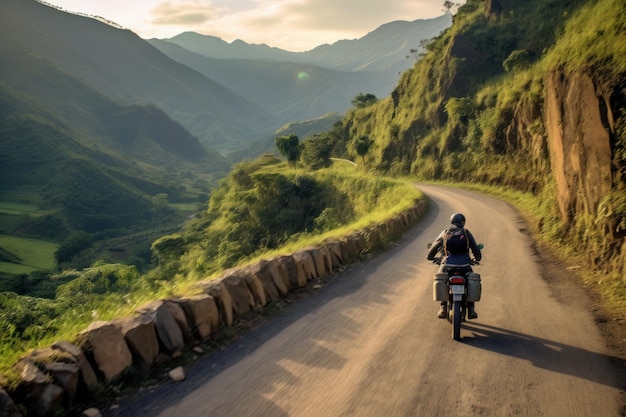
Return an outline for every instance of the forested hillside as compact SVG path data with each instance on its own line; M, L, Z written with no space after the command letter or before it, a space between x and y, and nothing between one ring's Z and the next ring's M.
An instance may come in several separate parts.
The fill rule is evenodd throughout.
M180 224L189 213L178 213L170 203L198 204L206 199L209 191L229 169L229 164L222 155L208 149L186 130L155 106L124 105L100 94L21 43L0 35L0 169L0 235L10 237L0 245L10 256L2 256L3 271L19 274L41 269L50 269L49 261L33 262L14 253L27 243L18 239L36 239L60 245L55 260L63 266L87 266L103 254L96 254L71 262L80 251L108 238L141 233L163 233ZM143 236L144 263L149 262L149 237ZM136 256L136 250L125 244L127 257ZM53 252L46 255L54 265Z
M609 286L619 299L626 300L624 277L626 261L626 40L626 3L619 0L536 0L521 2L510 0L469 0L456 14L452 28L428 44L428 52L413 69L405 73L390 98L349 113L335 133L343 138L343 146L348 157L357 158L357 142L365 138L374 142L364 157L368 167L382 172L428 179L482 183L502 186L534 195L541 206L536 226L545 237L559 243L615 278Z
M112 319L131 314L141 305L160 298L190 294L198 291L197 282L216 276L224 270L260 257L269 257L288 252L290 246L300 248L319 243L328 238L339 238L387 219L412 207L422 194L410 183L386 177L372 176L360 169L349 165L305 172L302 166L291 166L274 156L267 155L257 160L237 165L212 194L205 209L174 233L162 236L153 242L151 251L156 267L143 273L132 265L97 262L88 268L68 269L51 274L0 280L0 385L10 384L5 377L15 376L10 370L16 359L29 349L61 338L71 340L92 321Z
M203 143L215 149L240 147L272 128L277 124L268 112L190 68L167 57L131 31L119 29L94 19L63 12L33 0L5 0L0 3L0 34L3 45L25 48L78 79L100 93L116 101L128 104L144 105L151 104L161 109Z

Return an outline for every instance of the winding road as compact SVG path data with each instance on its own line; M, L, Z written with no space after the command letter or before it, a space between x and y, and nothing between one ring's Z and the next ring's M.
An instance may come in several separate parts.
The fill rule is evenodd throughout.
M202 417L334 417L345 416L398 417L513 416L536 417L622 417L624 392L620 376L588 309L581 306L572 289L548 284L550 277L542 277L542 265L518 215L510 206L496 199L471 192L430 185L418 186L432 200L427 214L390 249L356 265L338 275L313 294L289 306L284 313L261 324L221 352L211 354L186 368L187 379L180 383L166 382L103 414L107 416ZM458 211L467 215L466 226L484 246L482 264L474 268L482 276L483 298L477 305L478 319L463 324L460 342L452 341L450 323L436 317L438 303L432 300L432 278L438 267L425 260L426 246L446 227L451 213Z

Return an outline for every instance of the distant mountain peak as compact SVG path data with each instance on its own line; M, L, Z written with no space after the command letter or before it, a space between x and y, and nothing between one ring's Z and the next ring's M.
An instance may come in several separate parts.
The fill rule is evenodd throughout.
M265 44L251 44L239 39L229 43L218 37L187 32L165 40L176 44L188 50L210 58L229 59L257 59L311 64L326 68L344 71L383 71L393 67L395 72L399 67L404 67L411 49L419 50L421 41L436 36L452 24L451 16L445 14L434 18L409 21L405 20L398 20L386 23L359 38L339 40L331 44L323 44L304 52L292 52Z

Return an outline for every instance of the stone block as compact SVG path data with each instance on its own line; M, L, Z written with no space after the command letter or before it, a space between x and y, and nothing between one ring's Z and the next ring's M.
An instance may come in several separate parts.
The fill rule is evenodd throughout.
M255 269L247 266L241 269L242 276L246 283L248 288L252 295L254 300L254 306L265 306L267 303L267 296L264 284L259 275L257 274Z
M297 276L297 283L298 287L302 287L306 285L307 282L315 278L317 278L318 274L316 269L315 262L311 253L308 249L303 249L296 252L292 255L296 264Z
M145 370L149 369L152 365L159 352L159 343L157 335L155 322L151 316L143 314L138 316L125 318L116 321L130 350L134 356L136 365L137 365Z
M76 364L72 363L52 362L45 365L45 370L48 375L50 375L55 384L61 387L64 391L67 405L72 407L78 387L80 376L80 367Z
M165 300L165 305L181 330L184 340L188 343L192 343L193 337L190 325L189 325L187 317L181 305L176 300L167 299L169 300Z
M266 260L261 260L257 262L246 266L250 273L258 277L262 284L265 294L267 300L275 301L280 299L280 294L274 281L269 269L269 262Z
M98 380L93 368L85 356L82 350L76 345L66 341L57 341L52 344L51 348L69 354L75 359L75 362L80 369L80 374L82 381L89 390L95 389L98 385Z
M202 294L183 298L178 301L186 312L191 326L191 330L195 338L202 341L208 339L212 332L217 331L219 324L219 313L214 298L207 294Z
M158 300L143 307L137 312L141 315L144 314L151 318L155 324L157 336L164 350L171 355L184 350L185 344L182 331L163 300Z
M220 323L223 323L227 326L232 326L234 318L233 301L231 296L228 290L221 280L212 280L204 281L199 284L205 293L213 297L218 307L220 314Z
M79 339L85 351L91 352L97 369L101 372L106 380L111 380L117 377L125 370L132 365L132 356L130 351L119 328L112 322L106 322L98 321L93 323L79 334Z
M234 312L240 315L248 313L251 308L255 306L255 301L253 296L249 289L241 269L230 269L223 274L220 279L231 295Z
M274 263L276 266L276 270L287 285L287 291L299 288L297 268L294 258L290 255L283 255L277 257L273 259Z

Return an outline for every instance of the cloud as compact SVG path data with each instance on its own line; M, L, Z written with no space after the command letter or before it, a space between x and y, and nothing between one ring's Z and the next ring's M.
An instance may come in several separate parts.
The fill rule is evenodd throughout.
M383 24L396 20L404 20L411 21L422 18L432 18L443 14L443 1L434 0L181 0L167 0L160 3L150 11L150 24L168 29L171 34L174 30L185 31L192 31L221 38L229 42L238 39L251 43L265 43L269 45L294 51L303 51L325 43L333 43L342 39L352 39L361 37Z
M219 17L220 9L206 2L197 1L177 2L164 2L160 3L150 10L149 23L156 25L163 25L186 26L193 28L195 26L200 26Z
M403 20L412 21L422 16L434 17L443 14L442 6L437 0L423 1L355 0L302 0L285 2L283 13L288 20L294 23L298 23L302 28L314 30L362 31L373 30L381 24L394 20Z

